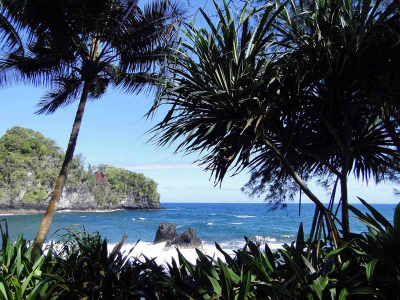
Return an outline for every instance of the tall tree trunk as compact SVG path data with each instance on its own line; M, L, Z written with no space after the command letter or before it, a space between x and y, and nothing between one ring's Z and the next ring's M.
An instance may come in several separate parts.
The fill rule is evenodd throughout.
M348 241L350 234L349 216L348 203L348 193L347 180L349 165L349 155L348 151L344 151L342 159L342 174L340 179L341 187L342 218L342 222L343 238Z
M348 203L348 188L347 183L348 179L349 165L350 160L351 148L352 131L351 124L348 119L346 112L343 113L345 129L344 130L344 140L341 146L342 158L342 168L340 181L341 185L342 221L342 228L343 236L344 240L349 240L350 236L349 214Z
M399 136L396 131L396 129L393 124L394 123L389 120L390 119L386 119L385 121L385 125L391 138L393 143L394 143L396 148L399 153L400 151L400 140Z
M85 107L87 100L89 89L89 85L85 82L81 96L80 101L75 118L72 129L63 164L60 171L58 178L45 214L40 225L33 243L32 257L36 257L41 250L51 226L53 218L57 208L58 201L62 193L69 171L71 161L72 161L82 120L84 113Z
M310 199L312 201L321 209L325 209L325 207L321 201L315 196L300 177L294 170L288 161L272 143L267 140L269 139L265 139L265 142L268 148L271 149L274 154L278 157L282 164L284 168L292 177L299 186L301 189Z
M339 237L337 229L335 224L332 218L332 214L323 204L312 192L307 186L297 173L292 167L287 159L280 152L268 139L264 139L265 143L270 150L278 157L282 164L284 168L291 176L299 186L304 193L308 196L311 201L315 203L319 210L325 215L327 224L332 235L335 245L339 245ZM313 222L313 228L315 225ZM316 213L317 215L317 210Z

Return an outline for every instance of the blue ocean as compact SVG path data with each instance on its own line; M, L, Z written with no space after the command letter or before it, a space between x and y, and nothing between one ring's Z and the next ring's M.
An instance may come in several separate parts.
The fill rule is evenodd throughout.
M288 204L286 209L279 209L275 211L270 211L270 207L265 204L239 204L181 203L177 204L171 203L165 203L161 205L166 209L155 211L126 211L122 210L110 212L57 212L47 240L58 240L64 229L80 229L84 226L87 231L91 232L98 231L112 243L119 242L123 234L129 235L127 242L133 244L139 240L146 242L153 242L159 224L164 221L176 224L178 233L190 227L195 228L200 239L211 245L217 242L225 248L236 249L244 244L244 236L262 238L271 243L283 244L295 239L300 222L303 222L305 233L309 231L315 208L314 204L302 204L300 217L298 204ZM0 218L7 220L11 237L14 241L19 233L23 233L26 238L33 239L43 215L4 215ZM373 206L388 219L392 222L395 204L379 204ZM358 222L352 215L350 224L353 232L362 232L366 230L365 226ZM360 211L367 211L362 205L355 205Z

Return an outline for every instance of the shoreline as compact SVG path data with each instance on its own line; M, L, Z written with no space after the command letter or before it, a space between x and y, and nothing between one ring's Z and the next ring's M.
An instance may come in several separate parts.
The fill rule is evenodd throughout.
M104 209L60 209L55 212L57 213L105 213L119 211L154 211L163 210L167 208L159 206L161 207L157 208L126 208ZM31 215L42 214L46 212L46 210L28 209L10 209L8 210L0 209L0 217L2 216L25 215Z
M173 247L167 250L164 250L166 242L154 244L151 242L145 242L140 240L136 243L127 243L122 245L120 252L123 255L127 255L131 259L137 259L143 262L147 259L154 259L157 265L167 267L167 264L171 264L173 258L177 262L179 261L177 248ZM179 249L186 260L193 264L195 264L198 257L196 249L200 250L204 254L216 260L221 259L224 263L226 260L223 254L217 249L215 245L206 243L202 240L202 246L197 248L183 249ZM232 257L236 255L235 251L240 249L243 247L237 247L233 248L220 245L225 252ZM279 249L282 249L282 243L269 243L271 251L275 252ZM108 250L109 254L113 250L117 243L108 243ZM45 246L49 246L54 240L45 244ZM57 244L55 244L56 248Z
M135 259L143 260L145 256L150 259L155 259L157 265L164 265L171 264L173 258L178 262L178 253L176 247L173 247L168 250L164 250L166 242L155 244L148 242L138 241L137 245L129 243L123 245L121 249L121 253L128 254L130 249L134 248L128 257ZM225 256L218 250L214 244L209 244L203 241L202 242L202 246L198 248L202 253L215 259L215 260L220 259L225 262ZM198 256L195 248L189 249L178 249L188 261L193 264L195 263ZM226 245L220 244L221 248L233 258L235 255L235 250L239 250L243 246L229 247ZM283 247L283 243L270 242L268 244L272 252L275 252ZM110 252L117 243L112 243L107 246Z

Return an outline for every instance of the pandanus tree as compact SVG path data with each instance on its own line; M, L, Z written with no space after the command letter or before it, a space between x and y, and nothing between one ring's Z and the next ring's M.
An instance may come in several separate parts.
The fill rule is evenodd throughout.
M312 170L304 170L307 175L330 176L331 181L340 183L343 235L348 238L350 231L348 209L348 178L352 173L355 178L368 182L371 178L378 182L385 179L393 171L398 171L399 145L398 132L399 82L400 78L394 66L398 64L400 51L399 40L400 27L399 2L388 4L381 1L312 1L306 7L294 6L280 16L278 23L275 27L281 43L287 51L281 62L284 76L280 88L281 95L291 111L290 120L282 129L281 142L287 146L286 155L294 157L292 164L298 161L302 169L308 165L312 166ZM266 186L263 174L269 174L268 168L260 167L254 174L248 186L251 192L260 191ZM329 207L333 208L333 197Z
M390 134L388 124L393 125L394 132L398 134L398 117L393 113L398 105L398 73L394 70L399 57L399 19L397 2L386 6L379 1L331 1L312 1L308 7L268 5L247 15L245 7L237 21L230 14L228 6L224 11L217 8L219 15L217 26L203 13L210 29L199 29L188 23L186 27L186 38L175 52L176 66L172 71L175 75L165 82L164 91L152 110L165 102L172 108L163 121L154 127L154 139L161 147L181 139L177 150L206 152L199 160L207 170L212 170L218 184L230 168L239 172L245 168L253 169L253 176L247 187L253 193L268 192L268 185L276 191L275 196L284 195L294 190L300 190L316 204L317 208L310 236L320 237L324 233L322 223L326 224L331 240L337 245L340 241L334 222L341 225L344 238L349 236L347 180L352 171L356 178L382 180L390 169L397 169L395 162L399 156L395 134ZM307 179L322 179L335 182L341 186L342 217L340 222L333 210L334 194L327 209L307 186ZM261 16L255 24L249 22L252 13Z
M171 77L164 82L164 89L150 113L155 112L159 106L165 104L170 105L171 109L163 121L153 128L153 140L160 146L166 146L180 140L177 151L182 150L189 153L199 151L206 152L199 160L206 170L210 170L215 177L216 184L221 183L229 169L235 169L235 174L246 168L254 168L264 162L269 162L286 175L290 176L302 190L323 212L334 240L338 242L338 233L331 214L300 177L298 164L294 166L284 153L286 146L280 143L280 129L288 112L279 89L283 79L280 63L285 53L281 52L274 28L277 18L286 6L267 5L248 13L245 6L236 22L236 16L231 16L227 4L223 10L215 4L219 16L217 26L200 10L210 29L196 29L193 24L186 24L186 38L173 54L176 64L171 66ZM262 15L256 24L251 24L254 14ZM260 152L267 155L261 162L256 155Z
M129 93L137 93L148 87L156 86L165 62L167 48L173 41L175 33L175 22L180 12L172 3L164 1L156 1L145 5L144 9L139 8L137 1L103 0L99 1L81 0L76 1L62 0L13 0L3 2L4 7L13 15L16 21L26 27L33 33L27 41L25 54L10 54L1 61L1 71L8 81L19 81L48 86L51 90L39 101L37 114L51 114L62 108L67 106L78 100L79 102L63 164L47 209L34 241L34 248L37 252L44 243L57 207L57 203L67 179L70 164L72 160L87 101L101 98L110 85Z

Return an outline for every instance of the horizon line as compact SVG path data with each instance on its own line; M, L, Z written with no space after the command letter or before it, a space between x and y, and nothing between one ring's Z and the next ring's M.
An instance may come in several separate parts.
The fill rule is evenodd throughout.
M160 206L162 204L260 204L273 205L273 204L262 202L160 202ZM384 202L380 203L372 202L372 204L400 204L400 201L396 203L392 203ZM299 202L292 202L290 203L282 203L285 204L299 204ZM363 204L360 202L350 202L350 204ZM311 202L307 202L305 203L300 203L303 204L311 204L315 205L315 204ZM324 204L329 204L329 202L321 202Z

